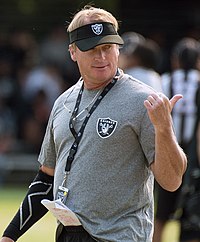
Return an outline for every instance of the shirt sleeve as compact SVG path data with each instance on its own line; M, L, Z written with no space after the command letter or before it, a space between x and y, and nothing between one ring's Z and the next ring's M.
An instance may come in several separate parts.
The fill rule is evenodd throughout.
M41 148L39 155L38 160L40 164L54 169L56 164L56 152L54 140L53 133L53 128L52 130L53 124L54 108L53 108L50 115L47 126L45 134Z

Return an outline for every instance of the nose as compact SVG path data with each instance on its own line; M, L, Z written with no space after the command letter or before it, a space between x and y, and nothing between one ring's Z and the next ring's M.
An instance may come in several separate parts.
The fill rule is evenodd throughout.
M95 52L95 59L105 59L106 58L105 51L104 50L99 48L99 50L98 48Z

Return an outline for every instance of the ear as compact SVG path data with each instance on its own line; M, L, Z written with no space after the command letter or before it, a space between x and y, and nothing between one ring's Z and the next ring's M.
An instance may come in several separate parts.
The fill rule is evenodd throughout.
M118 57L120 53L119 49L119 46L118 45L117 52Z
M119 45L116 45L116 52L118 59L120 54L119 48Z
M77 61L76 56L76 46L74 45L69 45L69 50L71 58L75 63Z

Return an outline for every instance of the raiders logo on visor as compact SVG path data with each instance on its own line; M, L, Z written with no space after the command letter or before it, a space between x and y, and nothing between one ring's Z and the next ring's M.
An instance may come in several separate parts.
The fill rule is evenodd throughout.
M93 24L95 25L91 25L92 30L96 35L100 35L103 31L103 25L101 24Z

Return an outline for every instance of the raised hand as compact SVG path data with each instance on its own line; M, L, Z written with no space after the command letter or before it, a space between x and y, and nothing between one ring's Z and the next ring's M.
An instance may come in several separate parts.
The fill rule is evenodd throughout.
M147 99L147 100L144 101L144 106L146 107L149 117L151 121L154 126L164 128L165 126L169 126L171 123L171 112L177 101L181 99L183 96L180 94L175 95L169 100L167 96L166 97L163 93L155 94L157 93L152 93L154 94L149 95Z

